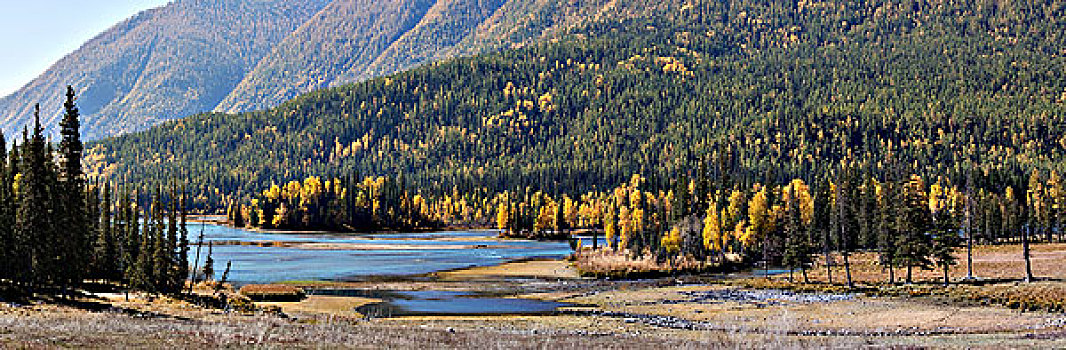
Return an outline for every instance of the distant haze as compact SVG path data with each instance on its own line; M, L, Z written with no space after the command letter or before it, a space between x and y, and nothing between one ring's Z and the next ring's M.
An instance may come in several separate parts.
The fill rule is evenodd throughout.
M65 55L75 50L88 40L116 23L141 11L167 4L172 0L34 0L30 1L10 1L5 3L0 11L0 61L0 97L8 95L32 80Z

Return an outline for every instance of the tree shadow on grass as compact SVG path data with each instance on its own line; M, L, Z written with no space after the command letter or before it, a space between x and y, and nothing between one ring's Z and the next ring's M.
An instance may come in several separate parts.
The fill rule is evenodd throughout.
M6 283L0 283L0 302L8 303L16 306L38 304L46 304L62 306L88 312L100 313L105 312L122 314L136 318L171 319L185 321L192 321L193 319L186 317L127 307L121 307L113 304L105 298L94 293L112 293L123 292L124 290L114 285L89 283L85 285L84 289L64 291L58 288L39 288L31 289Z

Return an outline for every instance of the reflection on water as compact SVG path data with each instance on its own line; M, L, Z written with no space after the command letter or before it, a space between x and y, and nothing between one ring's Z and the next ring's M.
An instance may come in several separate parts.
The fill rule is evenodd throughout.
M371 290L316 290L309 293L316 295L351 296L381 299L385 302L361 306L355 310L361 314L373 317L408 316L441 315L498 315L505 314L512 315L519 314L524 315L547 314L555 313L557 308L573 304L527 299L481 297L473 293L449 291L393 291Z
M237 284L266 283L293 280L341 280L372 276L391 276L414 275L466 267L494 265L517 259L538 257L561 258L571 253L567 242L546 242L515 240L500 241L492 240L497 232L484 230L420 233L398 233L363 235L310 234L279 234L255 232L214 225L191 224L189 228L191 241L195 241L202 227L207 242L263 242L276 241L307 243L333 243L387 245L430 245L439 249L385 249L363 250L342 249L332 250L313 250L290 247L264 247L252 245L220 245L214 247L215 268L219 278L227 260L234 263L229 279ZM480 249L467 249L472 245L485 245ZM206 255L206 248L200 255L201 264ZM189 258L195 259L195 246Z

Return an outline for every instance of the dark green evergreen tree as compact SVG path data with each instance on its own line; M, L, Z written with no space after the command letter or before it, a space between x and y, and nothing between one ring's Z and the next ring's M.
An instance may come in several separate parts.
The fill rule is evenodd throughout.
M7 149L6 140L2 132L0 132L0 266L14 267L13 256L13 250L16 248L14 238L14 199L9 174L7 163ZM10 279L14 273L11 268L0 269L0 280L5 279Z
M898 249L896 244L899 236L898 225L898 218L900 214L900 201L902 197L900 191L901 187L898 183L891 181L887 181L882 184L882 197L878 214L878 240L877 247L879 255L879 261L883 269L887 269L889 276L889 284L895 283L895 269L897 261L896 256Z
M954 254L956 249L961 244L961 239L958 233L958 226L948 211L948 210L944 209L933 213L933 242L931 253L937 267L941 269L943 273L944 285L947 286L950 280L949 275L950 268L957 264L957 259Z
M176 260L178 261L177 272L179 291L184 289L186 279L189 278L189 261L188 257L190 249L187 222L188 211L187 210L187 202L185 189L183 185L179 199L178 206L180 212L179 235L179 246L177 250L178 255Z
M213 281L215 273L214 267L213 248L213 242L208 242L208 249L203 268L203 277L205 281Z
M15 230L20 240L19 244L29 252L28 260L23 263L29 263L29 269L16 269L22 275L17 277L39 286L56 285L63 282L61 274L62 259L64 252L56 235L57 227L53 209L56 202L53 196L52 166L49 160L42 128L39 122L39 105L35 109L35 123L32 136L24 131L22 157L20 166L21 176L18 184L19 194Z
M101 202L99 212L98 237L96 245L96 260L101 271L101 278L112 281L120 281L122 272L120 268L122 259L119 247L119 241L116 236L115 229L112 219L112 198L111 187L109 183L105 183L101 186L100 193Z
M59 165L57 201L58 212L54 213L58 223L57 240L62 246L64 279L66 283L79 284L87 271L86 266L90 266L90 259L92 251L91 228L90 222L96 220L95 216L91 217L85 210L86 198L85 194L86 182L82 166L83 146L80 136L80 113L76 105L76 97L73 87L67 86L64 114L60 123Z
M913 268L932 269L932 263L929 258L931 252L932 244L928 231L931 221L926 194L921 180L915 176L903 185L902 210L899 214L897 224L901 228L897 240L897 252L895 256L898 265L906 267L906 283L913 283Z
M789 280L793 279L792 273L796 269L801 270L804 279L804 283L809 283L807 271L813 263L812 255L814 254L814 248L809 239L808 227L804 224L797 201L793 200L788 206L784 220L784 232L786 246L783 257L783 264L790 269Z
M93 220L88 220L87 233L84 235L89 243L85 253L88 267L83 273L83 278L95 280L99 280L103 279L104 269L103 264L105 263L102 258L98 255L98 244L100 240L100 224L99 220L101 211L100 186L97 182L87 186L85 190L85 200L82 204L85 215Z

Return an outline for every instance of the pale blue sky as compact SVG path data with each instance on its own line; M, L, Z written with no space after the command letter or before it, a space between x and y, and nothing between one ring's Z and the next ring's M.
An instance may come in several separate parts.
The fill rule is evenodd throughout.
M29 82L65 55L75 50L85 42L118 22L143 10L165 5L172 0L2 0L0 7L0 97L8 95Z

